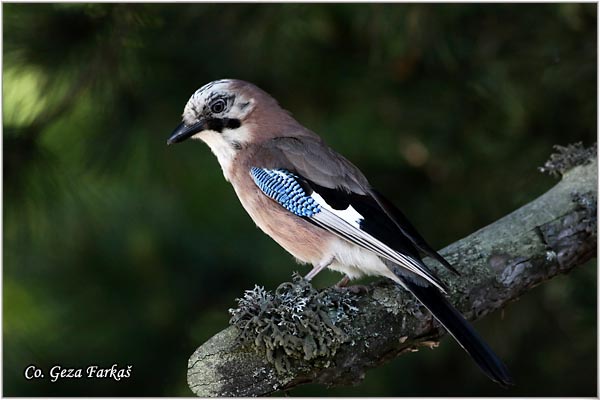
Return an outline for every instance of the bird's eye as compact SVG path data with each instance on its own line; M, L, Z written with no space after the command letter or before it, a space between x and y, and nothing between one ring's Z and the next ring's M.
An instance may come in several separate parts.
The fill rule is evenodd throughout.
M223 99L219 99L212 102L212 104L210 106L211 112L217 114L222 112L225 110L226 104L224 100Z

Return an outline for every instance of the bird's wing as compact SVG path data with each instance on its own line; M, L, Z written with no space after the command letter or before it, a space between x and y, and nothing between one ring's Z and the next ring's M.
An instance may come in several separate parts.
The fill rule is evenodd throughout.
M264 194L294 214L353 243L397 264L445 292L445 286L427 267L421 260L412 242L403 234L371 195L354 193L340 188L326 188L288 169L251 167L250 174L254 181Z
M360 170L345 158L325 144L321 138L311 133L300 137L282 137L272 140L263 147L266 153L277 154L273 167L283 167L326 189L337 189L343 193L346 192L351 195L367 195L365 199L369 206L378 216L378 220L393 224L397 229L390 228L392 235L406 238L422 253L431 257L453 272L459 274L457 270L436 251L431 247L397 207L372 188ZM376 205L371 201L375 201Z

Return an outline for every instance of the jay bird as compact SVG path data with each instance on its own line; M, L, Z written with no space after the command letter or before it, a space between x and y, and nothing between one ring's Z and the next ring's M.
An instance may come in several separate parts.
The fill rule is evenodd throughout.
M185 106L182 122L167 140L168 145L191 138L203 140L216 156L226 179L231 183L241 203L258 227L301 262L312 264L313 268L305 277L308 281L326 267L344 273L346 281L365 275L385 276L413 294L433 315L467 352L489 378L505 387L513 382L505 365L464 318L445 297L446 286L421 260L421 255L428 255L456 273L455 269L429 245L400 211L371 186L359 169L327 145L321 137L301 125L267 93L248 82L227 79L210 82L195 92Z

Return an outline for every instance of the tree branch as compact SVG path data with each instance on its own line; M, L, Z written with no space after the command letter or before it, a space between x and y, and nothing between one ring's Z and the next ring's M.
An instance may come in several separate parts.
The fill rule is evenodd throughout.
M514 300L536 285L561 273L565 273L595 256L597 244L597 223L596 218L597 196L597 157L594 150L586 160L577 165L558 171L563 175L560 182L540 197L490 225L443 249L440 253L462 273L458 277L438 268L440 277L448 284L451 301L470 320L478 319ZM191 357L188 366L188 384L197 396L261 396L309 382L336 385L354 384L364 376L366 370L382 364L406 352L415 351L418 346L435 346L444 332L430 314L408 294L388 281L384 280L371 284L369 292L352 298L355 312L351 316L338 344L333 345L329 356L288 358L284 367L272 363L273 355L251 346L239 346L239 339L242 331L233 325L217 334L197 349ZM325 289L321 293L334 295L335 289ZM566 148L565 154L578 148Z

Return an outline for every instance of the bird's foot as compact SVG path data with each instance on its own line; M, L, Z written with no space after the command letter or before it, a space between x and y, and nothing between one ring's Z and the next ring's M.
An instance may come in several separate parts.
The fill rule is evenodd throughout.
M346 287L350 280L350 279L347 275L343 275L345 276L335 285L337 288L342 288Z
M335 288L339 290L345 290L349 291L354 294L365 294L369 292L369 290L367 286L363 285L352 285L348 286L348 284L350 280L350 279L346 274L335 286Z

